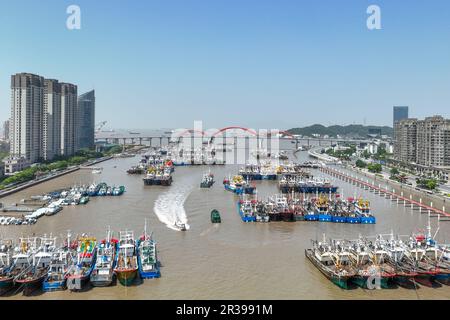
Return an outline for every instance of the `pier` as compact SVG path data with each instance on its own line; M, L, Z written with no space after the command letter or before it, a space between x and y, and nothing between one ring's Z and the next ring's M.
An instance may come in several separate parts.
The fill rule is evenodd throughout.
M413 199L411 194L409 198L404 196L402 191L400 194L396 193L394 189L390 190L386 188L382 188L380 184L377 186L369 182L369 180L365 181L356 177L350 175L338 170L327 167L321 167L320 171L327 174L340 179L344 181L360 187L366 190L374 192L374 193L396 202L399 203L403 203L403 205L412 207L410 209L418 209L422 213L429 213L433 217L440 217L440 221L450 221L450 213L447 213L444 206L441 210L437 208L433 207L433 202L429 205L424 204L421 198L417 201Z

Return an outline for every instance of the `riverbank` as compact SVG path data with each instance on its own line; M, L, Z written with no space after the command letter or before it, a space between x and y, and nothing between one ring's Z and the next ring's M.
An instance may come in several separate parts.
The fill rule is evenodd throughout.
M23 190L34 186L48 181L74 172L80 170L81 167L89 167L102 162L109 160L113 158L113 156L106 156L108 157L103 157L92 161L90 160L86 163L68 168L56 173L51 173L43 178L39 178L29 181L23 183L12 187L10 189L2 190L0 193L0 198L2 198Z
M308 153L310 156L323 161L328 162L334 163L338 163L341 161L337 158L333 157L326 154L319 153L316 151L323 148L315 148L310 150L309 149Z
M404 197L410 200L416 201L424 205L432 207L438 209L442 209L442 211L446 212L446 205L448 208L449 204L448 199L432 194L419 190L417 190L413 187L388 179L386 179L376 174L365 172L358 168L355 168L347 164L341 166L346 170L355 174L356 178L358 174L360 177L365 177L367 182L373 182L374 185L377 186L384 184L390 188L388 189L401 197Z

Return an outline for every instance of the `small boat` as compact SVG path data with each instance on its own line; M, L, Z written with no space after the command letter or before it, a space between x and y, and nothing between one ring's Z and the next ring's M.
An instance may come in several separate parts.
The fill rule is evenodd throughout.
M159 262L157 258L157 253L156 242L152 239L152 235L149 236L147 233L146 222L145 224L144 233L137 241L137 245L138 254L137 252L138 262L139 274L142 279L160 278Z
M112 191L112 195L114 196L118 196L122 195L125 191L125 187L124 186L121 186L117 187L113 187Z
M202 178L200 185L201 188L210 188L214 183L214 176L213 174L209 172L210 173L205 173Z
M79 201L79 204L83 205L88 203L90 199L89 196L82 196Z
M211 222L214 223L221 223L221 218L220 214L218 210L215 209L211 211Z
M83 289L83 287L88 281L95 265L96 257L96 250L97 242L96 238L88 237L87 235L83 235L77 242L77 252L76 257L70 267L66 275L67 285L71 291L78 291Z
M97 247L97 256L95 265L93 270L90 276L90 281L93 286L98 287L105 287L111 285L114 279L114 269L116 265L117 243L118 243L117 239L113 239L111 232L108 228L107 236Z
M92 170L92 174L101 174L102 173L102 169L101 168L97 168L97 169Z
M178 220L174 223L174 227L178 229L180 231L187 231L186 224L182 223L182 222Z
M132 231L123 231L119 233L119 247L117 257L117 262L114 271L120 283L125 286L129 286L133 283L136 278L138 270L137 257L136 246L134 238L134 235Z

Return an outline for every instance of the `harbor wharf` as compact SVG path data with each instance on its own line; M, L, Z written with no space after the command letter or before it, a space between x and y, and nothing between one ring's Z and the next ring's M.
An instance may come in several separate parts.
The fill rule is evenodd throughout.
M2 198L23 190L42 183L74 172L79 170L83 167L84 168L96 165L96 164L112 159L112 156L106 156L108 157L103 157L89 162L79 166L70 167L62 171L45 176L43 178L39 178L19 184L7 189L0 191L0 198Z
M446 212L445 205L440 210L426 194L421 195L421 194L410 189L409 198L406 194L406 192L397 190L394 188L390 189L367 179L365 181L356 175L352 175L343 171L328 167L321 167L320 171L327 174L344 181L360 187L366 190L374 192L374 193L396 202L412 209L418 210L422 213L427 213L434 217L439 217L441 221L450 221L450 213Z

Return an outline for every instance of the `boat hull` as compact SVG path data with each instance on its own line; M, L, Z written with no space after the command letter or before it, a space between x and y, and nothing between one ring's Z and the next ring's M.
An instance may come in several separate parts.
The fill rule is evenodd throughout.
M36 290L42 289L42 287L46 274L45 274L38 277L32 279L22 280L20 279L15 281L18 286L23 289L23 295L25 296L29 296L33 294Z
M44 280L42 287L42 289L45 293L46 292L63 291L67 289L66 282L67 284L67 280L65 279L57 281L52 281Z
M138 269L127 269L129 270L117 271L115 272L118 280L123 286L131 286L135 280L138 272Z
M4 277L0 279L0 295L2 295L8 292L14 288L14 278L12 277Z
M319 262L313 257L313 253L311 249L306 249L305 252L306 257L307 257L314 266L319 269L320 272L328 279L333 283L343 289L349 289L349 281L350 277L345 277L339 276L334 274L328 270Z

